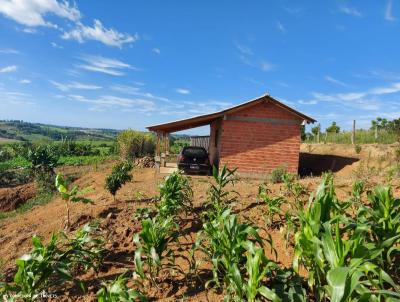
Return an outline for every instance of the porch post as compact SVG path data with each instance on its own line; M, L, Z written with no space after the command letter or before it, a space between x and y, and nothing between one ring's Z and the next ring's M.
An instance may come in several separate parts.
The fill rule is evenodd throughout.
M161 160L160 155L160 132L157 131L156 133L157 137L156 144L155 161L155 167L157 172L161 171L160 170L160 164Z

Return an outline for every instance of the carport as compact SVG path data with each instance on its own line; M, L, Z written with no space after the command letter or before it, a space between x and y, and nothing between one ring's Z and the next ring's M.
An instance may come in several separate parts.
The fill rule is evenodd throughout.
M208 150L211 165L217 166L226 164L230 168L238 168L239 174L250 176L264 175L280 165L286 165L289 172L297 174L299 157L301 125L315 122L315 120L291 108L266 94L262 96L233 107L228 108L221 111L157 125L147 126L148 130L156 133L157 137L155 160L158 171L162 167L166 167L166 159L169 154L169 137L171 133L185 130L202 126L210 125L210 134Z

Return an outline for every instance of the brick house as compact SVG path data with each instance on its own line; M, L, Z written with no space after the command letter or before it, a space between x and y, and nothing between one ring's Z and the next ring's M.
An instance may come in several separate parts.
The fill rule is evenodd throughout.
M164 138L164 151L168 153L168 137L170 133L210 124L210 135L208 147L210 162L217 166L226 165L230 168L238 168L238 174L250 177L263 177L279 166L285 166L290 173L298 173L301 133L301 126L306 123L314 123L315 120L291 108L268 95L264 95L258 98L221 111L163 124L146 127L148 130L156 132L158 137L156 156L160 156L162 138Z

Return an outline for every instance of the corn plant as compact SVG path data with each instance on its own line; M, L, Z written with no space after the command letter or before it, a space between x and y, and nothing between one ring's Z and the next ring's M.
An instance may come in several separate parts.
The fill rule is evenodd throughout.
M33 235L32 240L33 247L32 251L16 260L16 264L18 269L14 277L14 284L8 284L4 287L8 293L22 297L28 301L32 301L38 298L41 292L50 286L61 284L66 281L73 281L79 285L84 291L84 286L82 282L74 277L74 273L77 267L82 267L85 271L91 268L96 268L96 261L101 261L101 256L96 252L101 249L102 243L99 237L93 241L89 235L94 230L86 226L78 232L76 237L68 239L66 243L62 243L58 235L53 234L50 241L47 245L43 244L39 237Z
M369 206L361 206L361 207L358 213L358 222L365 224L367 228L371 230L371 238L368 240L379 244L384 248L382 262L385 267L392 265L392 259L395 258L395 255L400 253L400 249L398 245L400 242L400 199L394 198L391 188L387 186L379 186L374 189L374 191L368 194Z
M230 267L234 264L242 267L246 261L245 253L247 245L251 243L263 246L263 241L259 235L256 228L252 225L239 223L236 215L231 214L229 210L225 210L216 219L203 223L203 230L199 232L194 248L203 251L206 255L207 260L213 265L213 279L206 284L216 284L219 288L221 277L225 283L230 283L226 280ZM269 237L270 244L272 242Z
M127 182L131 181L132 180L132 176L133 175L129 174L133 167L131 162L127 161L125 161L115 165L112 170L111 174L106 177L105 182L105 188L111 193L113 197L113 201L115 202L115 197L118 190Z
M208 192L208 201L207 206L212 208L207 214L210 216L208 219L213 219L214 215L218 216L225 210L227 206L231 204L237 200L237 196L232 196L232 194L237 195L236 191L227 191L226 187L230 184L234 185L235 181L236 181L235 176L236 169L230 170L225 164L220 171L214 166L212 175L215 183L211 183Z
M269 190L265 184L263 184L259 186L258 193L259 198L264 202L267 207L266 217L265 218L267 227L268 226L273 226L274 224L274 217L277 215L281 216L282 213L281 206L284 200L281 196L275 197L271 197L270 195L271 191Z
M78 230L72 238L68 238L64 232L63 234L67 241L65 245L67 251L65 255L67 256L69 260L73 265L70 269L75 270L82 268L86 272L90 267L97 271L101 264L102 264L103 258L105 252L104 247L105 242L101 234L100 228L95 224L85 224L82 228Z
M352 193L353 202L357 203L358 205L361 201L361 197L365 190L365 183L361 180L357 180L353 183L352 188L352 190L351 195Z
M67 217L65 228L68 229L70 228L70 203L73 202L92 203L92 201L91 200L84 197L81 195L85 192L83 191L79 191L79 187L78 186L74 186L73 188L69 190L67 184L65 180L62 176L61 174L57 174L55 182L55 185L62 198L65 202L66 207Z
M121 302L148 301L147 297L142 293L139 290L129 289L126 285L128 279L123 274L118 276L115 280L108 282L104 282L102 287L97 293L97 302Z
M261 296L273 302L282 301L274 291L265 285L265 279L272 276L275 270L279 269L279 266L274 262L267 259L262 248L254 246L254 243L247 242L247 251L246 262L243 271L239 268L237 263L233 263L228 269L226 280L228 281L227 290L227 300L232 299L235 301L247 301L251 302L258 301L260 296Z
M178 235L177 226L174 222L172 217L168 217L166 218L157 216L152 219L147 219L142 221L142 228L141 232L135 235L133 240L136 245L135 257L134 257L136 272L142 279L149 279L154 285L156 282L156 278L159 274L161 270L175 268L173 251L170 249L169 244L176 241Z
M299 229L295 235L295 253L293 263L294 270L298 273L299 265L299 260L309 271L308 283L312 289L320 277L323 273L315 260L315 251L318 250L318 243L315 239L320 237L323 223L328 221L337 213L343 213L342 208L336 197L333 184L333 178L331 174L326 174L322 182L317 189L315 196L311 195L307 208L298 211L299 221L300 222Z
M192 208L192 204L193 192L190 185L188 178L178 172L175 172L170 175L166 177L164 182L160 185L159 189L160 193L159 199L159 203L157 206L160 215L164 217L168 217L177 214L180 209L188 210Z

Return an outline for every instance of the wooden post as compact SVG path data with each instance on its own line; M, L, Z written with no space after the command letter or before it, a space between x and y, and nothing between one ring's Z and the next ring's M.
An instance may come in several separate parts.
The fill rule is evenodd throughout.
M375 142L377 142L378 138L378 127L379 126L375 125L375 132L374 139L375 137Z
M355 143L355 136L356 126L356 122L357 121L353 120L353 127L352 131L351 140L352 145L356 144Z
M169 140L170 138L170 134L168 133L166 133L166 150L165 150L167 157L169 154L170 148L170 144Z
M317 134L317 143L320 143L320 126L321 128L320 124L320 122L317 127L318 127L317 131L318 129Z
M155 165L157 172L159 172L160 166L160 160L161 162L160 155L160 134L161 133L157 132L156 150L155 159Z

